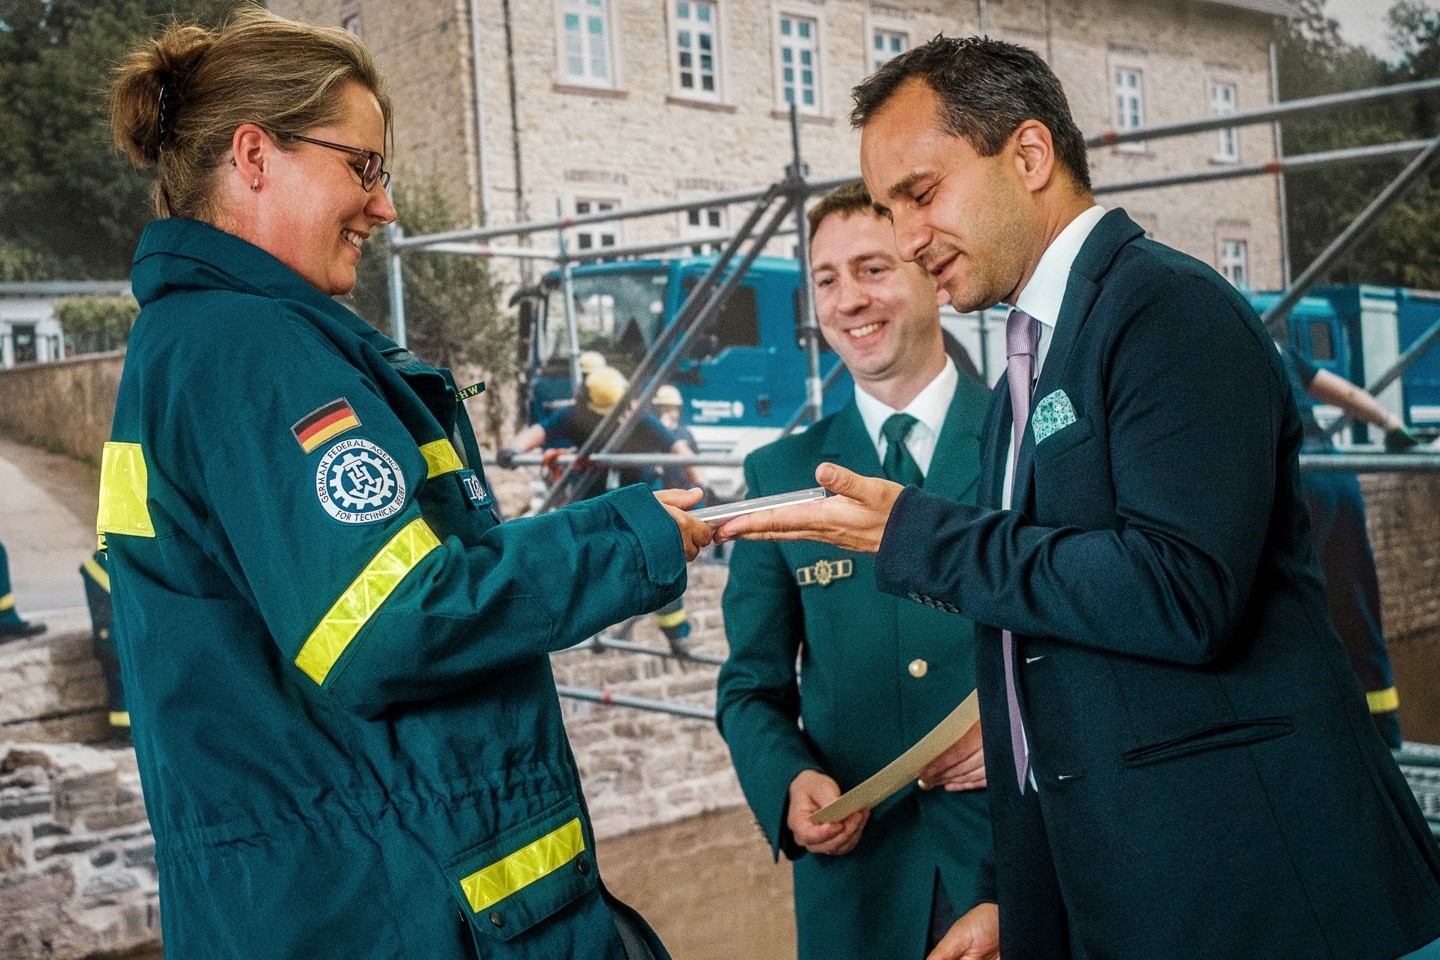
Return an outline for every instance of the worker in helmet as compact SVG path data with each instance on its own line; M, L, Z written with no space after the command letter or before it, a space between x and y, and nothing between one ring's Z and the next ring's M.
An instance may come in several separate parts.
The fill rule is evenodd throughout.
M512 467L515 456L543 447L552 450L565 450L580 447L625 394L629 384L622 373L610 367L599 367L586 376L581 393L581 402L519 432L496 456L501 467ZM644 414L622 446L621 453L673 453L681 455L694 455L694 447L677 437L653 415ZM617 487L639 482L657 489L661 486L661 475L657 467L635 467L587 470L580 477L574 499L583 499ZM691 467L691 485L699 485Z

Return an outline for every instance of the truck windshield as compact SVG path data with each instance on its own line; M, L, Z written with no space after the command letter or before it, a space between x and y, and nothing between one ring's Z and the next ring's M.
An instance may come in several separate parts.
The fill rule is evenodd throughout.
M614 271L577 275L573 278L574 308L580 350L596 350L604 355L609 364L629 376L655 340L663 326L663 314L668 281L665 267L650 269L618 269ZM569 342L566 326L563 283L556 280L547 295L544 338L541 361L567 357Z

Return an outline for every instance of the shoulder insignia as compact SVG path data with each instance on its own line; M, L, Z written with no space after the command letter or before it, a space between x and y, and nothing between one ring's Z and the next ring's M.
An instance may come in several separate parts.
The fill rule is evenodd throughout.
M797 583L801 586L818 585L824 587L836 580L850 577L853 573L853 559L845 558L831 561L822 559L813 565L799 568L795 571Z
M344 432L360 425L361 422L345 398L339 398L315 410L292 426L292 432L305 453L309 453L327 441Z
M315 477L315 488L320 504L331 517L343 523L356 524L373 522L392 516L401 510L406 500L405 478L398 464L387 452L368 440L353 438L338 442L328 449L319 462Z

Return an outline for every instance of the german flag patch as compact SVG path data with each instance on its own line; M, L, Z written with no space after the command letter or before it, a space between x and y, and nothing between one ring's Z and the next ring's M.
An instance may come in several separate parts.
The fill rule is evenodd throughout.
M305 453L311 452L320 445L344 432L360 425L360 420L346 400L341 398L324 405L303 418L292 427L292 432Z

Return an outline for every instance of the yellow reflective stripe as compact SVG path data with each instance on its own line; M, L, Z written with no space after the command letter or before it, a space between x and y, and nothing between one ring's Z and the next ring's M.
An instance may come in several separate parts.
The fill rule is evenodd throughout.
M353 639L403 579L427 555L441 543L423 518L417 518L399 531L371 560L320 621L302 646L293 662L317 683L322 683Z
M111 726L124 727L131 727L130 714L126 711L115 711L109 713L109 722Z
M102 535L108 533L154 538L155 531L148 509L148 478L143 452L140 445L135 443L106 442L102 455L97 532Z
M496 862L459 880L471 910L477 913L539 880L572 860L586 849L580 820L576 817L559 828Z
M677 626L686 621L688 614L684 609L667 614L657 614L656 619L657 625L662 628L669 628Z
M1398 690L1394 687L1382 690L1366 692L1366 696L1370 713L1380 713L1398 710L1399 703Z
M440 474L461 470L463 466L456 451L450 441L445 438L422 445L419 449L428 464L428 477L434 477Z
M99 584L108 594L111 589L108 572L99 565L92 556L85 559L82 565L85 570L97 584Z
M13 609L15 605L15 601L13 593L0 597L0 612L7 611Z

